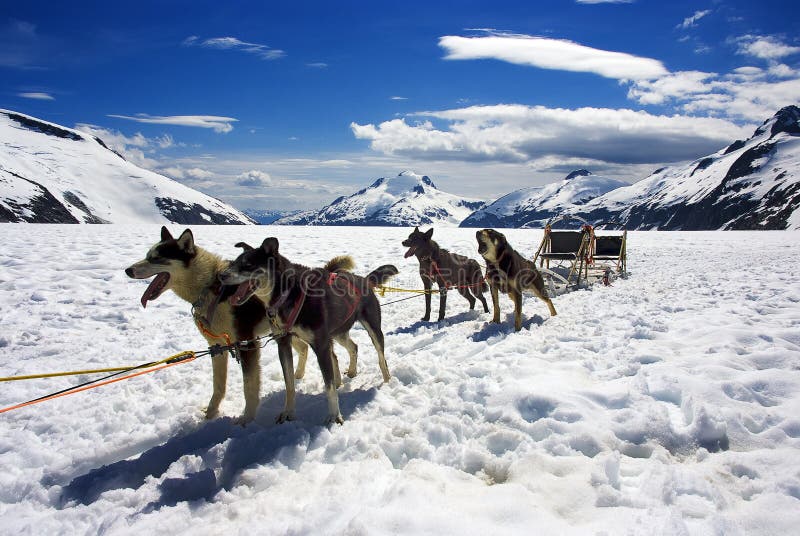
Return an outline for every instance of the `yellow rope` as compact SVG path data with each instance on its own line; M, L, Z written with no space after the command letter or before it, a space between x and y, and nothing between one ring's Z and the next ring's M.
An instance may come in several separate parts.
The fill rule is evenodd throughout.
M439 293L439 290L427 289L405 289L392 287L380 286L376 286L375 289L378 290L380 296L383 297L386 292L409 293L426 294Z
M128 366L126 367L119 367L62 372L48 373L29 375L5 377L0 377L0 382L23 380L42 378L65 376L87 374L109 372L113 372L132 369L138 366ZM169 361L193 353L184 351L156 362L150 363L147 368L165 363Z

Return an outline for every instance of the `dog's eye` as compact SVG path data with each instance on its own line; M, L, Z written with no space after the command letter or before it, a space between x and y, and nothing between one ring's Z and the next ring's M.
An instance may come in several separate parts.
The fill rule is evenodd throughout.
M168 260L162 257L156 256L147 256L146 260L151 264L165 265L168 264Z

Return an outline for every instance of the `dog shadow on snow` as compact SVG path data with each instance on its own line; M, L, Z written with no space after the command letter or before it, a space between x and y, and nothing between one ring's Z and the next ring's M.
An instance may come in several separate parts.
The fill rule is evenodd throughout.
M476 320L480 318L482 313L476 310L470 310L447 317L440 321L431 321L419 320L406 327L400 327L385 333L385 335L409 334L415 334L419 329L424 327L431 328L442 328L468 321Z
M505 319L500 324L488 322L478 331L470 337L473 342L483 342L498 336L506 336L515 333L514 322L514 315L512 313L507 315ZM523 317L522 324L522 330L529 330L534 326L541 326L545 320L541 315L534 315L527 318Z
M283 409L284 394L282 390L265 396L260 405L256 422L244 427L238 425L229 417L203 423L191 433L171 438L164 443L149 449L133 459L126 459L97 468L73 479L62 488L59 507L64 508L79 504L87 505L94 502L105 492L118 489L139 489L149 477L160 478L174 462L187 455L197 456L214 466L185 474L177 478L165 478L159 486L160 498L144 507L146 512L188 501L210 500L221 490L231 490L243 470L253 466L279 462L291 468L298 468L302 463L307 449L326 428L321 424L327 416L327 397L323 394L297 393L297 417L302 419L278 425L271 421ZM359 408L368 404L376 396L377 388L339 393L340 411L346 420ZM217 461L217 450L221 445L224 450L221 462Z

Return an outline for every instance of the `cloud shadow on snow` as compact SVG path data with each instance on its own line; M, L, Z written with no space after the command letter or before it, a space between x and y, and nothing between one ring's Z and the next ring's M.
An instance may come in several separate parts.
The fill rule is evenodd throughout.
M271 421L283 409L284 392L279 391L262 398L256 422L245 427L237 426L231 418L223 418L202 424L195 430L187 434L171 438L162 444L147 450L134 459L120 461L94 469L74 479L62 489L59 508L63 508L78 504L92 504L105 492L117 489L137 489L144 485L148 477L160 478L174 462L187 455L196 455L206 460L215 458L212 449L226 442L223 458L217 467L210 467L175 478L166 478L159 486L160 498L145 507L146 512L183 502L202 499L210 500L222 489L228 490L233 487L239 474L248 467L276 462L294 468L302 464L308 447L325 428L322 424L327 414L327 400L324 394L296 394L298 420L278 425ZM346 420L358 409L373 400L378 390L374 389L339 392L340 410Z

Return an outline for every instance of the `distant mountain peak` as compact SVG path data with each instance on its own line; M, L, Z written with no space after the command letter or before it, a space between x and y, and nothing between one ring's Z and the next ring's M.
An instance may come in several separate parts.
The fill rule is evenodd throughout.
M351 195L338 198L318 212L312 211L281 219L276 224L301 225L378 225L382 226L435 225L456 226L473 211L483 206L484 202L480 200L460 197L437 189L430 177L406 170L393 177L381 177L368 186Z
M569 173L564 179L542 186L525 188L509 193L490 204L476 211L461 223L461 227L504 227L543 226L548 220L573 210L599 196L629 184L616 179L595 175L583 168Z
M784 132L794 136L800 135L800 108L794 105L790 105L781 109L775 114L770 137L772 137L781 132Z
M795 105L790 105L781 109L772 117L764 121L756 130L753 135L753 138L763 135L769 130L769 139L781 133L786 133L793 136L800 136L800 108Z
M576 177L593 175L592 174L589 170L584 169L580 169L571 172L566 176L564 180L568 181Z

